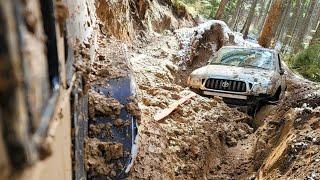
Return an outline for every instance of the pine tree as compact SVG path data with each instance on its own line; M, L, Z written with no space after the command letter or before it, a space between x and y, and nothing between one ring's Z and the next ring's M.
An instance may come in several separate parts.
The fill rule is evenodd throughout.
M314 45L319 44L320 46L320 23L319 23L315 33L312 38L311 43L310 41L310 45Z
M277 41L281 40L281 36L282 37L284 32L287 27L288 26L284 26L289 24L285 23L289 20L291 7L292 3L292 0L285 0L285 10L282 15L281 21L277 31L275 40Z
M255 22L254 26L257 27L258 27L261 20L261 17L263 17L263 15L265 7L265 2L267 1L263 0L259 3L259 13Z
M266 6L267 7L263 7L263 11L262 15L263 14L262 18L260 17L257 29L257 33L258 32L260 33L262 29L265 22L267 16L272 4L273 0L268 0L268 2Z
M307 13L301 24L299 24L299 29L296 40L295 40L293 45L293 49L295 53L300 49L303 48L303 43L306 32L310 24L311 17L316 6L317 0L311 0L308 8Z
M214 19L219 20L221 19L225 8L227 3L228 3L228 0L221 0L220 5L219 3L219 7L217 11Z
M295 29L296 25L298 22L299 18L298 18L302 11L301 8L301 0L296 0L295 6L291 16L290 15L290 20L288 22L288 26L286 31L286 35L283 41L282 51L286 49L284 48L290 43L290 39L292 39Z
M275 0L271 7L270 11L269 11L265 22L263 27L262 31L258 40L258 42L262 47L266 47L266 48L270 47L272 39L275 37L275 34L280 22L283 8L283 4L282 0Z
M237 0L236 7L234 12L232 16L232 19L230 23L231 28L234 30L238 20L240 12L242 5L243 0Z
M250 11L243 27L241 31L242 34L243 32L243 38L246 39L248 35L249 30L253 20L255 12L256 6L258 2L258 0L253 0L253 2L250 8Z

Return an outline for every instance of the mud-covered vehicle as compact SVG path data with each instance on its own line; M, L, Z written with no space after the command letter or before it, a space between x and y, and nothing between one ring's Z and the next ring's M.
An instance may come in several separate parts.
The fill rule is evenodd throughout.
M286 87L284 71L281 65L280 55L276 51L263 48L248 48L231 46L227 46L222 48L209 60L209 64L192 72L188 79L188 86L193 90L200 94L208 96L218 96L223 97L224 101L230 104L247 106L249 113L254 114L261 103L272 102L277 102L285 92Z

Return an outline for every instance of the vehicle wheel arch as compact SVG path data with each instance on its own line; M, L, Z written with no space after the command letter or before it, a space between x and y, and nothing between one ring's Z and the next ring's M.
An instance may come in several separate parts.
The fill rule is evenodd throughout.
M279 85L279 86L275 92L273 96L272 95L270 99L273 101L277 101L281 99L282 87L282 85Z

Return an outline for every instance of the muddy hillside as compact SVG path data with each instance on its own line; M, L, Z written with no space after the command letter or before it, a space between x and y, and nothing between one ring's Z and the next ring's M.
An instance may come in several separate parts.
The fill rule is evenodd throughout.
M128 0L112 1L97 1L87 7L90 18L85 25L92 27L91 35L87 37L87 43L81 44L75 38L76 56L75 69L82 75L84 84L84 94L88 94L89 108L89 134L86 138L85 157L85 167L89 177L105 177L114 179L119 169L127 164L118 159L129 155L128 148L122 144L109 142L114 135L114 128L121 129L129 124L120 114L125 111L136 119L138 126L137 149L133 154L135 160L130 166L128 179L286 179L320 179L320 86L299 77L287 69L286 73L288 89L283 99L276 105L264 106L255 118L228 106L219 97L211 98L194 95L181 104L169 115L159 120L155 120L155 115L182 98L192 93L186 86L187 77L195 69L204 65L214 52L226 45L237 45L250 47L259 45L245 41L240 35L231 31L223 21L205 21L191 16L184 6L172 0L143 0L135 1ZM122 102L105 93L112 79L130 77L131 87L136 92L129 98ZM100 124L106 117L108 123ZM118 88L119 93L126 90Z

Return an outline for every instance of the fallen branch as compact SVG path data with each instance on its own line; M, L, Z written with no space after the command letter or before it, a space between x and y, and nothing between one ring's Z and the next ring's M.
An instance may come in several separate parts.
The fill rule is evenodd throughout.
M155 121L159 121L163 119L169 115L176 109L177 109L178 106L184 103L188 100L197 95L195 94L197 93L191 92L190 93L190 94L178 100L171 104L170 104L168 108L162 110L155 115L154 118Z

